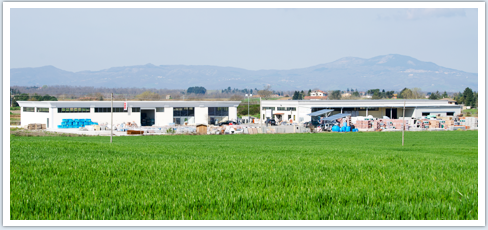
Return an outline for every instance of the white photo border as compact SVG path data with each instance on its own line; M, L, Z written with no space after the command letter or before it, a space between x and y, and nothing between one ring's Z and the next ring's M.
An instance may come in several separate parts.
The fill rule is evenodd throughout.
M3 2L3 107L4 111L3 122L4 127L3 132L3 226L485 226L485 128L486 121L485 112L485 2ZM10 220L10 130L9 109L10 99L9 95L10 79L10 11L14 8L476 8L478 12L478 74L479 112L478 117L479 121L478 138L478 220L115 220Z

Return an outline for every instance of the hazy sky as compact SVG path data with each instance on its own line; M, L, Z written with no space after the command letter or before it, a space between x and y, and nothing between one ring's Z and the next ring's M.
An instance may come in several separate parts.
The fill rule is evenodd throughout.
M237 67L251 70L266 69L289 69L306 67L329 62L348 56L367 58L388 54L402 54L450 68L476 73L478 65L477 53L478 28L477 9L11 9L11 68L34 67L49 65L68 71L98 70L119 66L137 65L151 63L157 65L209 65Z

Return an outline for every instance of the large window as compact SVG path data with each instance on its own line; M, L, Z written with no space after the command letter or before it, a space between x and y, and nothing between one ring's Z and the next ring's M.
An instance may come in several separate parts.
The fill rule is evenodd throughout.
M35 108L33 107L23 107L23 112L34 112L35 110Z
M156 112L164 112L164 107L156 107Z
M83 107L81 108L58 108L58 113L88 113L90 112L90 108Z
M140 112L140 107L132 107L132 112Z
M173 116L194 116L194 107L174 107L173 110Z
M446 115L449 116L454 116L454 112L447 112Z
M49 108L39 108L38 106L37 111L38 112L43 112L48 113L49 112Z
M275 110L275 107L262 107L262 110Z
M208 107L208 115L211 116L228 116L229 112L228 107Z
M96 107L95 109L95 113L102 113L111 112L111 108L109 107ZM119 112L125 112L123 107L114 107L113 110L114 113Z

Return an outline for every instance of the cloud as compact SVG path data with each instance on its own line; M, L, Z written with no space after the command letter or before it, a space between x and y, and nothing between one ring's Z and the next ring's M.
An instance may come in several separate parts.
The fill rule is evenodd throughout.
M445 9L447 8L439 9L432 9L428 8L430 9L407 9L406 12L406 19L411 20L425 19L430 18L451 17L455 17L459 16L464 17L466 16L464 9Z
M466 17L465 9L433 8L412 8L410 9L404 9L393 12L389 14L378 15L378 19L383 20L423 20L433 18L438 18L445 17L443 18L454 17Z

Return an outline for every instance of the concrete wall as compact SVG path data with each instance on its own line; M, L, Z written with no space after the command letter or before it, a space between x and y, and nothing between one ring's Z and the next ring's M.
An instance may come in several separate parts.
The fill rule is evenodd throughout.
M164 112L156 112L155 125L159 126L163 126L173 123L173 108L171 107L165 107L164 110Z
M204 124L208 125L208 107L195 107L195 124ZM230 111L229 112L230 114Z
M237 121L237 107L229 107L229 120L233 121ZM208 111L207 109L207 113L208 115Z
M429 112L427 113L438 115L436 114L441 114L441 116L446 116L446 113L449 112L454 112L454 116L459 115L457 114L461 113L461 108L459 107L446 108L438 107L420 107L416 108L414 113L415 117L421 117L423 112Z
M34 123L46 124L47 126L47 120L49 117L49 127L53 126L52 125L51 110L50 108L50 112L46 113L47 112L25 112L24 113L23 108L21 108L21 118L20 123L21 121L21 126L23 126ZM35 108L35 111L37 111L37 108Z

